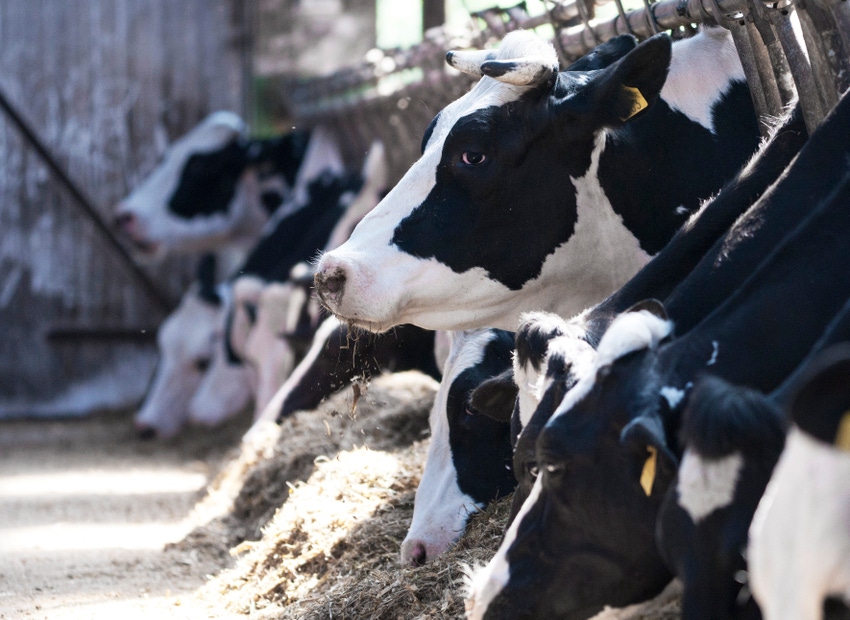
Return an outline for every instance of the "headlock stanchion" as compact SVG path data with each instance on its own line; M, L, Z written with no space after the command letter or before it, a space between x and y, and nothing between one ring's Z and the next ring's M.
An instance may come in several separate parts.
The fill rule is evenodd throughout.
M435 113L468 90L472 79L447 67L444 61L446 50L468 47L484 47L501 39L507 32L550 24L555 28L555 44L564 67L597 45L621 34L632 34L642 40L663 29L678 37L693 31L698 24L719 25L731 31L764 132L795 98L800 101L807 127L811 133L837 102L839 95L850 87L850 4L845 0L664 0L653 2L646 0L635 10L625 10L623 0L611 0L617 8L613 17L599 18L604 0L548 1L546 11L542 15L528 16L523 3L507 9L493 8L473 14L480 28L452 38L443 27L429 30L423 43L408 49L375 51L369 61L298 85L288 96L293 114L301 126L327 122L341 132L358 152L365 153L372 140L378 137L393 147L392 177L398 178L417 156L421 134ZM795 20L799 19L802 42L795 32Z

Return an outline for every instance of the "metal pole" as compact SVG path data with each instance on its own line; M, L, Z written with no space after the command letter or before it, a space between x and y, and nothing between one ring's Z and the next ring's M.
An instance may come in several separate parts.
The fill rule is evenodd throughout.
M110 229L92 203L66 173L41 140L0 89L0 107L19 130L27 141L31 145L61 184L64 185L79 206L106 240L109 246L116 252L151 299L166 313L170 312L175 306L170 297L161 290L135 262L126 250L113 235Z

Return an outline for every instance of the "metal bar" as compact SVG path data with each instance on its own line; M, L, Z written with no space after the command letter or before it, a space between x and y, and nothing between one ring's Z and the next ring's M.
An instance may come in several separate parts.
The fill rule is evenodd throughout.
M756 68L759 74L761 85L764 92L768 115L775 118L781 115L783 108L783 104L776 78L773 69L770 54L755 22L757 18L753 11L748 11L745 16L746 24L746 30L752 46ZM761 118L762 122L768 119Z
M838 91L835 80L835 73L830 55L835 54L824 36L824 31L829 30L830 25L824 21L827 14L814 3L809 0L796 0L795 4L800 23L805 45L810 59L814 78L821 101L822 107L826 115L838 102Z
M792 5L782 9L766 9L767 18L772 22L788 63L791 74L795 83L807 131L811 135L823 119L825 115L818 92L810 62L795 33L791 21L794 9Z
M766 13L767 9L760 0L750 0L749 4L753 22L766 49L769 63L777 90L782 110L797 98L796 89L783 48L775 31L772 21L768 19Z
M759 123L760 130L764 136L769 130L769 126L766 122L769 108L761 82L761 77L756 65L756 61L749 36L747 32L745 18L741 18L730 22L728 26L739 56L749 88L750 93Z
M171 311L175 306L172 300L148 276L135 262L126 250L118 241L91 202L71 179L38 136L8 99L0 88L0 107L8 117L17 127L26 140L38 154L54 175L73 197L75 202L89 218L93 223L95 227L105 238L109 246L116 252L151 299L166 313Z
M53 342L88 340L103 341L126 340L145 342L155 341L157 333L157 327L145 328L132 328L117 326L95 326L65 325L51 327L46 333L46 338Z

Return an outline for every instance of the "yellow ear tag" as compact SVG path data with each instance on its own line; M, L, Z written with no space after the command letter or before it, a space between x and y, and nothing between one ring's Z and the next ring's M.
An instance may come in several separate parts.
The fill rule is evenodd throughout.
M626 94L631 100L632 105L628 114L620 119L622 121L626 121L634 116L644 109L648 107L648 103L638 88L627 86L622 86L623 91L627 91Z
M850 410L843 414L838 427L834 443L835 447L841 450L850 452Z
M657 457L657 449L653 446L647 446L647 450L649 454L644 464L640 479L640 484L646 495L650 497L656 473Z

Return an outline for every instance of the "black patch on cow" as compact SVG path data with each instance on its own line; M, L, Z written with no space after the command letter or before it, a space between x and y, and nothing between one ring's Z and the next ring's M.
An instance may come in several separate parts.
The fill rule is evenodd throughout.
M227 212L234 196L238 182L248 162L246 146L235 139L217 151L191 155L185 163L176 190L169 200L168 209L176 216L187 219L197 216L207 216Z
M272 138L251 141L248 151L252 165L257 167L260 178L265 178L275 175L281 175L290 187L294 186L297 175L309 145L311 134L310 130L295 130L283 135Z
M400 222L391 241L402 251L421 258L434 258L459 274L479 266L491 277L514 291L539 275L546 257L573 235L576 218L576 193L568 176L579 176L588 168L591 145L590 136L573 144L572 155L558 156L558 164L553 163L559 138L550 132L535 132L534 127L542 128L546 109L525 99L501 106L482 109L459 119L448 135L436 173L436 184L425 200ZM484 155L485 159L478 165L466 165L461 158L466 152Z
M613 38L599 45L584 56L580 58L567 67L565 71L585 71L601 69L608 66L625 55L637 46L637 39L632 35L624 34Z
M279 221L274 229L259 241L235 276L250 274L272 281L286 281L291 270L299 262L312 260L324 246L334 226L345 211L346 205L341 204L340 199L346 193L359 191L364 181L359 174L337 175L327 173L310 183L308 204Z
M545 359L549 343L552 339L565 334L563 319L554 315L535 315L533 318L522 322L517 330L515 338L517 363L522 367L530 364L535 371L539 371Z
M785 428L780 410L762 393L743 386L737 386L711 375L704 375L695 385L683 414L680 443L691 448L704 458L718 459L739 451L752 453L771 446L782 446L784 442Z
M423 154L436 126L440 117L441 113L438 113L432 120L429 124L423 136L420 148L420 152Z
M228 364L239 366L243 365L243 359L238 355L236 353L233 347L231 337L234 314L234 309L231 307L228 311L225 319L224 334L224 346L226 357Z
M214 306L220 306L223 300L219 294L216 286L217 274L217 263L215 254L205 254L200 260L197 267L196 274L197 281L199 286L198 291L198 297L207 303Z
M798 389L791 401L789 412L794 423L806 434L829 445L833 445L836 441L840 427L850 409L850 345L844 343L826 349L811 361L798 381Z
M714 106L715 134L672 108L662 99L656 100L652 115L644 114L610 134L599 164L600 182L614 209L623 219L625 225L638 239L642 249L651 255L657 253L668 241L689 215L699 208L700 201L708 197L724 183L735 176L742 164L756 151L760 140L757 122L746 83L735 81ZM667 205L666 210L646 205ZM685 208L679 213L673 212L677 205ZM694 154L698 154L698 166L694 161Z
M513 348L513 334L500 330L492 330L493 336L485 347L480 363L462 371L451 384L447 399L450 450L457 475L459 489L479 503L486 503L496 498L509 494L515 486L515 479L509 468L512 454L510 438L510 423L499 422L473 409L470 400L472 392L486 379L498 375L511 366L511 355Z

